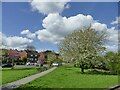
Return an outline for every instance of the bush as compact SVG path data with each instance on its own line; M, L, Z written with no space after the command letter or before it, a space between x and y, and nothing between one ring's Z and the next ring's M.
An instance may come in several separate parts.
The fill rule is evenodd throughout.
M48 70L48 68L46 67L40 67L35 69L37 69L37 70L41 72L44 71Z
M110 70L111 74L117 74L119 69L119 63L120 65L119 61L119 57L117 53L112 52L108 52L105 57L106 57L106 67Z

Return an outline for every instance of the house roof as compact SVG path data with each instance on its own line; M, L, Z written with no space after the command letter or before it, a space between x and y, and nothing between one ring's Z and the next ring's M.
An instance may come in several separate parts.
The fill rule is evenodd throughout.
M37 51L25 50L27 54L39 55L38 54L38 52Z

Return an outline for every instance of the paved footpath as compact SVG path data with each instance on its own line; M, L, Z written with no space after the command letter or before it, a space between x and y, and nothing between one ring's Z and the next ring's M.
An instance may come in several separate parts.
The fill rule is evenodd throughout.
M2 90L11 90L11 89L19 87L19 86L30 82L36 79L37 78L38 78L54 70L55 69L57 68L55 67L54 67L50 69L45 71L31 76L21 79L20 80L9 83L3 86L2 85Z

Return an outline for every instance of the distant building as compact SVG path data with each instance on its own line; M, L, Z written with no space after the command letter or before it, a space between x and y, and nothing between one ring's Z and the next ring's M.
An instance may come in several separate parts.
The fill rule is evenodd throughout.
M16 49L9 49L11 50L4 49L2 50L1 48L0 53L0 59L5 61L4 62L4 63L11 62L12 62L13 59L15 63L22 63L21 59L22 61L25 57L26 61L25 64L27 62L36 63L43 64L47 63L47 60L51 60L55 61L53 60L58 59L59 58L59 54L58 54L53 51L49 50L43 51L45 52L40 52L38 53L37 51L33 50L23 50L19 51ZM54 55L54 59L53 58L51 59L49 58L53 57Z
M20 55L18 50L17 49L13 50L11 48L8 52L8 55L9 59L19 60L20 59Z
M44 64L45 63L45 59L47 59L47 56L45 52L41 52L39 53L38 62L40 64Z
M34 63L38 61L38 52L36 51L29 50L25 50L27 54L27 57L28 61Z
M48 58L49 60L49 54L54 53L52 55L56 56L55 57L54 59L58 59L59 58L59 54L56 53L52 51L48 50L47 51L41 52L39 53L38 62L40 64L48 63L46 61Z

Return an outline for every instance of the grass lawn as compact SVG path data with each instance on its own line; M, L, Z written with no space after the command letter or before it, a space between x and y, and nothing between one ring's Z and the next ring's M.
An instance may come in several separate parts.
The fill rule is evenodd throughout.
M2 68L0 66L0 85L2 85Z
M71 67L73 68L68 67L66 68L62 66L63 67L59 67L52 72L46 75L31 82L16 89L23 90L23 89L26 90L31 90L29 89L34 90L36 88L106 88L116 85L118 82L118 76L116 75L112 75L98 74L96 73L92 74L88 73L82 74L81 75L80 70L79 68L75 68Z
M10 68L6 69L8 68L2 69L2 84L5 84L10 82L15 81L28 76L35 74L40 72L41 71L37 71L35 67L33 68L18 68L12 69Z

